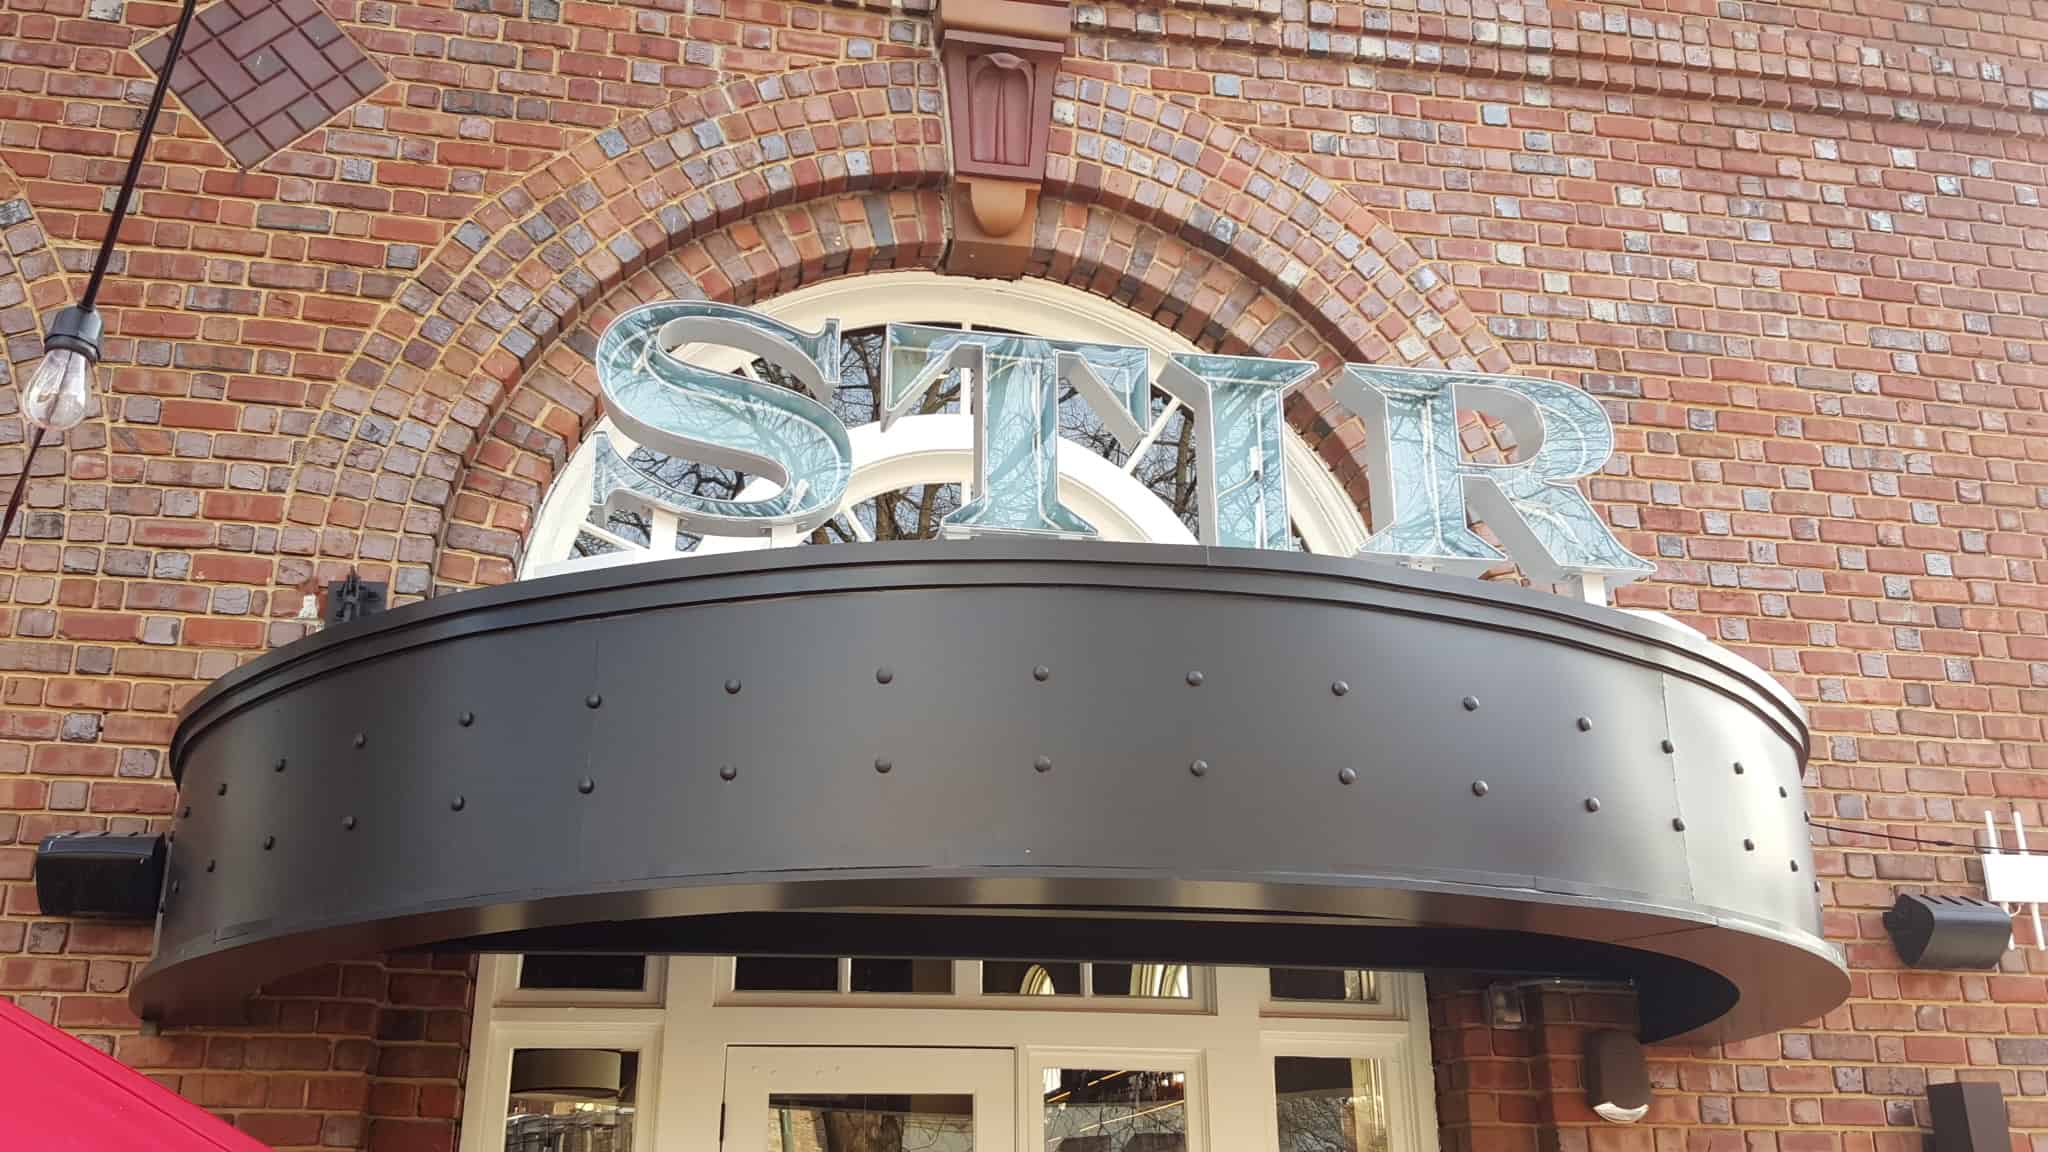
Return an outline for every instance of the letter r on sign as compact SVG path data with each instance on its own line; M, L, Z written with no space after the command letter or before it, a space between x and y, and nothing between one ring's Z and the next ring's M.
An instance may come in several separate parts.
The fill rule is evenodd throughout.
M1349 364L1333 385L1338 400L1363 418L1369 437L1372 521L1376 529L1360 554L1477 574L1507 558L1468 526L1467 504L1503 542L1514 560L1535 580L1553 584L1589 574L1620 582L1650 574L1655 566L1622 547L1576 484L1603 467L1613 450L1613 426L1597 401L1572 386L1547 379ZM1501 466L1465 460L1458 435L1457 410L1462 406L1497 417L1513 434L1522 459Z

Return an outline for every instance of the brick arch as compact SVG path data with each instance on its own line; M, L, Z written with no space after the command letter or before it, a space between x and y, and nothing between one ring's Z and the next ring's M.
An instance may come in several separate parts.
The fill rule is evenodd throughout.
M601 134L502 194L464 223L399 297L332 395L297 475L295 514L323 521L322 558L330 576L351 564L394 578L399 595L508 579L541 493L595 409L572 359L546 362L564 333L619 285L672 253L698 269L663 289L745 302L864 263L872 267L935 267L948 240L940 96L930 60L836 66L733 84L677 102ZM1181 105L1108 83L1063 75L1056 132L1034 236L1034 271L1161 314L1207 347L1301 355L1326 364L1362 359L1507 368L1508 359L1447 281L1365 206L1284 154ZM1319 383L1291 401L1290 416L1354 491L1363 495L1359 429ZM1181 256L1170 279L1154 264L1163 243Z
M618 314L640 303L667 298L706 298L752 304L805 284L889 268L937 268L946 236L926 230L907 238L902 229L935 217L936 192L924 192L910 209L896 208L893 228L877 232L868 225L889 215L872 197L853 196L776 209L690 242L647 265L585 309L510 392L504 413L489 428L483 450L464 475L439 555L441 579L454 583L495 583L513 578L534 514L551 478L599 417L598 382L590 357L600 333ZM1296 357L1333 366L1356 354L1330 341L1279 297L1213 252L1102 206L1049 199L1041 207L1030 275L1100 294L1214 351ZM1296 422L1361 507L1366 494L1358 437L1334 428L1297 398ZM799 245L834 222L845 231L844 258L823 264L805 259Z
M1444 274L1351 192L1328 182L1295 157L1181 103L1093 77L1062 75L1056 89L1055 119L1067 127L1055 134L1047 168L1047 189L1073 203L1097 204L1177 238L1242 275L1308 324L1321 346L1235 306L1245 293L1210 284L1209 298L1222 294L1201 335L1205 341L1256 354L1298 355L1324 364L1325 375L1289 398L1288 416L1357 500L1364 501L1361 425L1338 406L1327 384L1328 371L1343 361L1429 365L1511 371L1513 362ZM1111 243L1098 219L1082 237L1055 252L1040 274L1071 280L1070 264L1084 261L1090 246ZM1087 286L1114 298L1127 291L1142 304L1140 289L1097 282ZM1038 247L1049 239L1049 221L1040 213Z
M357 565L367 578L391 578L399 596L426 595L459 483L468 471L500 475L516 486L539 482L505 454L524 439L552 434L544 426L521 431L512 391L585 308L654 259L720 233L738 237L784 207L826 200L912 216L937 240L944 209L933 191L946 172L935 62L898 61L826 66L737 82L687 96L603 132L538 169L470 215L400 291L326 400L296 471L289 520L319 531L318 573L330 579ZM804 238L804 263L823 269L839 258L832 229ZM712 292L733 269L714 266L703 277ZM480 574L449 583L487 582L497 575L487 563Z
M936 269L945 249L942 201L935 188L907 192L851 194L768 210L679 244L581 306L561 334L508 389L504 405L479 432L477 450L467 462L437 549L436 579L449 585L494 584L513 580L535 514L552 478L600 416L599 385L591 359L599 333L621 312L643 301L678 298L753 304L808 283L888 269Z
M1505 371L1511 362L1443 273L1424 260L1410 243L1349 191L1329 183L1291 154L1265 145L1242 131L1158 95L1091 78L1063 75L1058 82L1055 118L1069 126L1055 135L1047 167L1047 191L1069 201L1103 205L1215 255L1287 304L1352 361L1424 363ZM1255 347L1259 334L1245 331L1238 338Z

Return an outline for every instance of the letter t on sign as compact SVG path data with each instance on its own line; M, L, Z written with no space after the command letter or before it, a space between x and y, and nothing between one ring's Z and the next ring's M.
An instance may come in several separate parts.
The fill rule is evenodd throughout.
M944 518L941 525L949 535L1042 534L1078 538L1095 536L1095 528L1058 500L1059 405L1064 388L1073 386L1128 449L1141 438L1150 402L1147 354L1143 348L1048 340L1035 337L894 323L886 328L881 415L885 430L917 404L938 380L960 369L973 378L976 468L967 503Z
M1187 405L1197 423L1195 437L1199 459L1201 538L1208 546L1292 549L1284 458L1285 418L1281 400L1316 371L1313 362L1178 352L1171 357L1159 381L1164 389Z
M1654 572L1654 565L1623 548L1576 483L1602 468L1613 451L1613 426L1596 400L1575 388L1552 380L1440 370L1348 365L1333 386L1338 400L1365 420L1370 448L1372 534L1360 554L1476 574L1508 558L1473 531L1467 520L1468 503L1533 580L1548 583L1628 582ZM1457 411L1461 405L1500 418L1515 437L1522 458L1505 466L1466 461L1458 436Z

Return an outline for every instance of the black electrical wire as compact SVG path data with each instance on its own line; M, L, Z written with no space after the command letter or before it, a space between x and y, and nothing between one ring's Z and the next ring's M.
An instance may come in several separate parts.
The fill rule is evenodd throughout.
M196 7L196 0L185 0L168 46L168 51L139 129L139 134L128 164L109 224L78 307L86 311L92 310L120 231L131 206L135 188L174 71L180 61L182 45Z
M1808 825L1830 831L1851 835L1867 836L1905 843L1982 851L1981 845L1938 839L1928 839L1885 832L1860 830L1821 822L1809 817L1805 820Z
M46 429L37 425L33 430L27 451L23 458L23 466L5 510L4 515L0 515L0 544L4 544L10 527L21 504L31 470L30 466L45 437Z

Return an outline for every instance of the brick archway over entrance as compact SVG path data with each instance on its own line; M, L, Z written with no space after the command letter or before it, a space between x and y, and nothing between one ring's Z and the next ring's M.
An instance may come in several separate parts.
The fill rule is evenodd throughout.
M330 398L297 472L290 518L320 528L323 577L359 565L371 577L391 576L400 595L509 580L541 493L594 414L594 378L576 382L583 358L563 335L608 317L607 296L645 273L642 289L748 302L815 280L871 268L937 267L951 238L936 68L928 61L837 66L736 83L671 104L602 134L505 192L461 225L395 301ZM1507 359L1447 280L1360 202L1243 133L1151 95L1084 77L1063 76L1030 271L1123 302L1216 349L1301 355L1331 367L1348 359L1506 368ZM1318 383L1291 402L1290 417L1355 490L1359 488L1358 434Z

